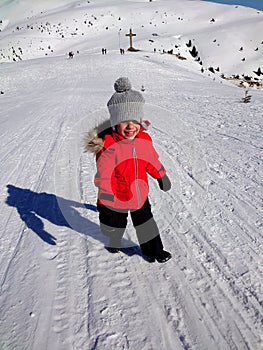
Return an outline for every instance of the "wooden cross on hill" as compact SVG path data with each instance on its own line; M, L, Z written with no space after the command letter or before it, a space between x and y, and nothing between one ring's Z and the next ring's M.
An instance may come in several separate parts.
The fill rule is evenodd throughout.
M132 43L132 37L137 35L132 33L132 29L130 29L129 34L127 34L125 35L130 37L130 46L128 50L133 50Z

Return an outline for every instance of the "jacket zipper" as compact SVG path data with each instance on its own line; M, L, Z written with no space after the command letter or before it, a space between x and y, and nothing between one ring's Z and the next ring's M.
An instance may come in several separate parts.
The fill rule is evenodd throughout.
M132 153L134 161L135 171L135 184L137 196L138 203L138 207L140 207L141 198L140 193L140 192L137 179L138 179L138 161L135 148L134 144L133 142L132 149Z

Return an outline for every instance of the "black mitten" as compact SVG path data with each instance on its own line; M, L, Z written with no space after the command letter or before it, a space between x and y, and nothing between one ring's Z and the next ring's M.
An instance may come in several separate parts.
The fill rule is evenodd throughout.
M170 190L171 188L171 182L167 175L165 175L161 178L157 179L160 189L164 191L165 192Z

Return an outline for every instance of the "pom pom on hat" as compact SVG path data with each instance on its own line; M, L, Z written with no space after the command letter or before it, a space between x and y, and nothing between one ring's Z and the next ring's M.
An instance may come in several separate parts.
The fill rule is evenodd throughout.
M114 88L117 93L119 93L131 90L131 84L128 78L126 77L121 77L117 79L114 84Z

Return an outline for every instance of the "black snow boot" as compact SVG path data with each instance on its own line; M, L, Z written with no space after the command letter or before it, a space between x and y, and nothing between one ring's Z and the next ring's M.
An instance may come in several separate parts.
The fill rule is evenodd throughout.
M162 252L156 255L147 254L143 253L143 258L148 262L153 262L157 261L159 263L163 263L171 259L172 255L168 252L163 250Z
M156 262L163 263L171 259L172 257L172 255L168 252L164 250L156 256L155 255L155 259L158 261Z

